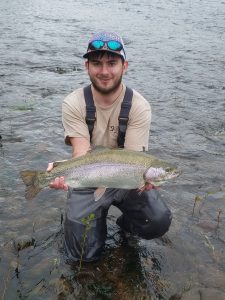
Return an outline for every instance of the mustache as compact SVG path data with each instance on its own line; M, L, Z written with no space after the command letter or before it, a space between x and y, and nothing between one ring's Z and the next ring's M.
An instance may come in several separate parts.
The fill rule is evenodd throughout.
M103 80L112 78L109 76L98 76L98 79L103 79Z

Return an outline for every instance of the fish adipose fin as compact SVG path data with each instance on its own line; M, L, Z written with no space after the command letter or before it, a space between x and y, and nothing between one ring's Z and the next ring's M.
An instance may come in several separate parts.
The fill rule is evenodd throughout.
M95 201L97 201L101 199L104 194L106 190L106 187L100 187L96 189L94 193L94 197Z
M40 192L41 188L39 185L38 176L37 177L38 173L39 172L35 171L26 170L20 172L20 175L23 181L26 186L25 197L27 200L31 200Z

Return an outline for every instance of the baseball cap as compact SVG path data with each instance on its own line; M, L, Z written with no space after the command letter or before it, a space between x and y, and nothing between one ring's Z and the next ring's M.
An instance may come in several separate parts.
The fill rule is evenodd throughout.
M88 58L88 54L99 51L106 51L114 53L119 55L124 59L126 59L125 51L124 47L124 43L122 39L118 34L114 32L110 32L102 31L103 32L96 33L91 37L88 43L88 46L87 51L83 56L83 58Z

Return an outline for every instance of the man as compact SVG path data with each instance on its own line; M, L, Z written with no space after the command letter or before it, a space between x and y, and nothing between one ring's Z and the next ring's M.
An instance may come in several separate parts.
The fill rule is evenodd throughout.
M87 113L83 87L79 88L66 97L62 106L62 119L65 132L65 143L72 146L72 156L77 157L85 154L94 146L103 146L111 148L122 147L138 151L147 150L151 117L151 109L149 104L137 91L133 90L129 97L125 96L127 88L121 81L128 68L123 40L118 34L109 32L101 32L92 36L88 44L87 52L82 56L86 59L85 64L91 83L89 90L89 97L93 99L93 106L96 111L92 124L87 125ZM50 184L50 187L68 190L68 196L65 225L65 248L69 263L80 260L82 243L85 226L81 220L87 217L92 213L95 217L91 223L91 227L88 233L83 260L87 262L99 259L105 242L107 232L106 219L109 207L114 204L121 210L122 214L117 220L117 224L125 231L139 236L146 239L156 238L164 234L168 229L172 219L170 211L153 186L151 190L145 191L140 194L136 190L108 189L99 201L94 201L94 189L71 189L64 183L64 178L60 177ZM125 112L128 116L128 122L125 126L126 131L124 139L120 131L122 127L118 120L121 110L121 106L126 97L130 98L130 110ZM49 163L48 172L53 167Z

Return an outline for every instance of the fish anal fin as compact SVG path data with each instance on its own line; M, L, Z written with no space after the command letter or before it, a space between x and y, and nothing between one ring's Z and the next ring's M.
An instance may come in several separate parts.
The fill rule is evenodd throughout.
M101 199L104 194L106 190L106 187L99 187L95 190L94 194L94 198L96 202L97 201Z

